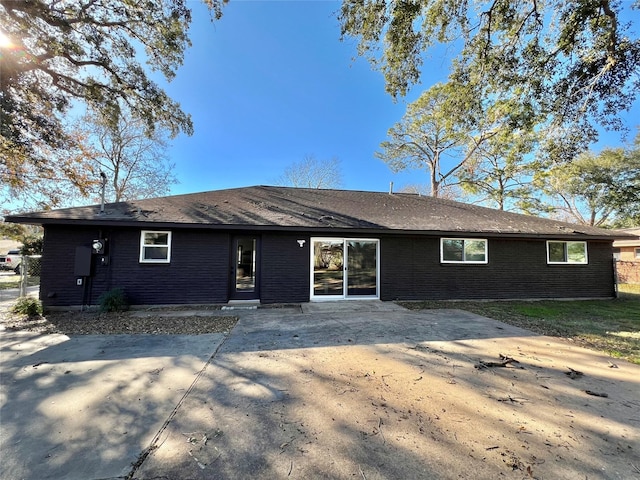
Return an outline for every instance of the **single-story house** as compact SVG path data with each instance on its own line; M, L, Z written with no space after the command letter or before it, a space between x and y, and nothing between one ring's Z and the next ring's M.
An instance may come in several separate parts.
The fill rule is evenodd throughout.
M264 304L329 300L375 299L388 300L467 299L612 298L615 294L612 243L619 233L414 194L257 186L14 215L6 221L44 225L44 245L40 294L44 307L94 305L103 292L118 287L125 291L131 304L144 305L187 304L222 304L242 300L258 301Z

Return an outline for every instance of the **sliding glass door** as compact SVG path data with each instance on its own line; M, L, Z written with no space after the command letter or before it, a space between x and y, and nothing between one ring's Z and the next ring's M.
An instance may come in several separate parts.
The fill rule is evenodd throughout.
M311 256L312 276L311 283L312 287L311 298L316 300L323 299L328 300L350 298L378 298L378 255L379 241L375 239L314 238L313 239Z
M375 240L347 240L347 296L370 296L377 297L377 274L378 242Z
M313 279L312 280L312 296L333 297L337 297L342 298L344 294L344 240L340 239L328 239L313 239L312 264Z

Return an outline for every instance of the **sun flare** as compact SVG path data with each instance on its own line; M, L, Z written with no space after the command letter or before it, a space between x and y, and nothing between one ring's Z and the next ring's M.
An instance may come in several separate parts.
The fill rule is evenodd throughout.
M8 36L3 32L0 31L0 48L9 48L13 45L11 40L9 36Z

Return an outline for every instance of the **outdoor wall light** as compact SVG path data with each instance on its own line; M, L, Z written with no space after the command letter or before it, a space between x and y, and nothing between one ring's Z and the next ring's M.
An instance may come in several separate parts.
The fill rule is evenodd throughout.
M104 254L105 250L106 242L104 239L97 239L92 241L92 245L93 253L98 254Z
M297 240L297 244L298 243L300 248L303 248L305 243L306 243L306 240L302 239L301 240Z

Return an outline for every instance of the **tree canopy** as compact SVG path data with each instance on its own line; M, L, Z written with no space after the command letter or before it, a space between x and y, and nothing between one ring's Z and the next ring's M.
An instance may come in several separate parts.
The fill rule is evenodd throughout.
M98 1L94 0L45 1L41 0L0 0L0 105L2 110L0 130L0 173L3 182L15 188L24 187L26 180L22 171L28 163L36 170L51 168L51 155L69 148L75 141L68 128L66 117L72 107L82 104L88 105L115 120L119 116L120 105L126 105L134 117L142 120L149 133L159 124L174 136L180 132L191 134L193 127L190 117L152 80L151 72L160 72L168 81L173 78L190 43L188 29L191 19L189 0L159 0L148 2L121 0ZM219 18L224 0L203 0L209 7L213 18Z
M358 42L358 53L365 56L384 74L387 90L394 98L406 95L410 87L419 82L427 55L432 54L438 46L445 46L449 55L453 54L448 80L459 85L483 86L481 93L487 101L497 98L519 105L519 121L525 124L544 124L548 132L546 148L554 158L570 158L587 147L596 136L596 127L622 128L618 113L628 109L640 92L640 39L634 35L627 17L640 6L640 1L588 0L577 2L570 0L525 0L515 2L511 0L472 1L442 0L379 1L343 0L339 17L343 39L354 36Z
M531 180L532 176L541 166L539 161L533 160L529 154L535 146L537 139L535 134L530 131L511 131L503 129L499 134L480 145L470 160L461 170L457 176L462 190L480 202L488 204L501 210L521 209L535 196L535 190Z
M430 194L435 197L439 196L443 187L459 184L459 173L468 168L481 151L487 151L487 144L491 143L495 152L498 148L498 144L514 143L511 139L516 131L513 122L513 117L518 115L518 109L506 102L496 100L491 103L485 102L477 87L449 82L444 84L436 84L426 91L415 101L408 105L407 111L401 120L389 129L388 134L389 139L381 143L381 150L374 155L388 164L393 171L398 171L411 168L423 168L428 171L430 178Z
M586 151L569 164L556 166L547 171L538 172L535 181L543 194L550 199L550 206L555 215L571 222L594 226L631 226L640 224L640 132L636 137L633 145L626 148L607 148L598 153Z
M116 122L99 112L92 111L84 116L77 127L80 136L87 138L86 168L93 173L93 178L97 181L99 173L105 175L106 200L112 202L165 195L169 192L171 185L177 183L177 179L172 172L174 165L170 162L166 152L167 147L166 132L159 127L150 133L146 133L142 121L134 118L123 108Z

